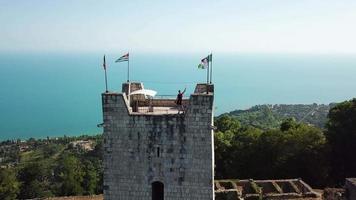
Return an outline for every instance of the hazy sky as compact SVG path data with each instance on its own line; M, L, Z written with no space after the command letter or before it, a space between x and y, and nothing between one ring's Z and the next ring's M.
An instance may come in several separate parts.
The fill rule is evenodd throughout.
M78 0L0 0L0 51L81 51L108 52L112 51L171 52L274 52L297 53L349 53L356 54L356 0L223 0L207 1L181 0L177 1L163 0L114 0L110 1Z

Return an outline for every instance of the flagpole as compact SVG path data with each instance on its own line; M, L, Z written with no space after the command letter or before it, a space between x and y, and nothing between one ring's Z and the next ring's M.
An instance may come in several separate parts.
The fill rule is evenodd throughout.
M209 67L210 69L209 64L210 66L209 62L210 63L208 60L207 74L207 81L206 88L206 92L208 95L208 91L209 77Z
M105 79L106 93L108 93L107 78L106 63L105 54L103 60L103 65L105 73Z
M129 58L127 64L128 62L128 66L126 67L128 67L127 72L127 82L129 82Z
M208 65L210 65L208 61L207 74L207 84L209 84L209 70L210 66Z
M212 84L212 72L213 68L212 65L213 67L212 63L213 65L212 61L213 63L212 58L212 52L210 55L211 66L210 64L210 84Z
M129 63L130 58L128 57L127 63L128 67L127 65L128 69L127 70L127 75L128 89L128 100L130 106L131 104L130 97L131 85L129 75L130 75L129 70L130 72ZM129 51L127 54L129 55Z
M107 76L106 67L104 71L105 71L105 79L106 89L106 93L108 93L107 79Z

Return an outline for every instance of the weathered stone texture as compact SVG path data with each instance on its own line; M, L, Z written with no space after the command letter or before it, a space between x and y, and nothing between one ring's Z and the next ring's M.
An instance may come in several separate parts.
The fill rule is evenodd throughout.
M161 114L133 113L129 111L126 95L117 93L102 93L104 128L104 199L109 200L117 199L122 200L147 200L152 198L152 183L158 181L164 184L164 200L205 200L214 199L213 181L213 166L214 162L213 145L213 133L212 129L213 121L213 94L191 94L185 114Z
M308 185L300 179L294 179L272 180L215 180L215 190L216 200L235 200L239 199L252 200L256 199L273 200L321 200L321 195L315 191Z
M346 198L346 199L351 200L355 200L356 198L356 178L347 178L345 181Z
M345 193L345 189L341 188L325 188L323 191L323 198L321 199L326 200L346 200Z

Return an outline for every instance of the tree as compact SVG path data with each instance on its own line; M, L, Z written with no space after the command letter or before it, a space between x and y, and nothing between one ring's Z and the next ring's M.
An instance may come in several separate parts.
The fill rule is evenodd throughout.
M59 152L60 152L61 148L61 145L49 143L50 144L45 144L41 146L42 153L44 158L49 158Z
M356 158L355 154L356 150L356 99L351 100L343 102L338 104L329 111L328 118L326 136L331 149L331 155L332 169L331 173L332 177L337 184L341 185L345 177L356 177Z
M266 179L291 178L300 177L309 182L314 186L321 186L324 184L328 174L328 164L325 157L326 153L325 149L326 140L322 131L318 128L304 124L298 123L291 119L284 121L281 125L280 129L261 130L256 128L250 127L235 128L229 129L229 124L235 123L232 118L226 118L229 123L223 123L222 130L215 133L215 140L216 178L234 178L245 179L249 178L258 179Z
M224 177L228 172L229 174L229 168L231 159L228 159L230 155L231 147L234 136L236 132L238 132L240 125L239 121L232 117L227 115L224 115L220 117L215 121L215 125L217 126L217 131L214 136L215 154L215 156L216 176L220 178Z
M233 131L238 131L236 130L240 128L240 122L234 118L230 116L226 115L224 115L216 119L215 125L217 126L217 130L223 132L228 131L226 130Z
M285 143L283 149L283 159L285 159L285 165L282 165L281 174L282 177L294 176L295 177L302 177L306 181L314 186L321 187L325 186L327 180L329 175L329 163L326 156L328 152L326 142L326 138L322 130L316 127L305 124L300 123L296 123L292 128L282 133L285 135Z
M224 132L226 133L222 132L218 131L219 132L215 132L214 136L215 166L215 174L217 178L223 178L225 174L229 173L226 171L229 164L225 162L229 162L229 159L226 159L229 157L229 153L231 149L231 144L233 136L234 133L230 131Z
M46 163L42 162L30 162L32 163L28 163L22 168L21 168L18 174L18 178L21 182L20 198L22 199L26 199L46 197L52 196L52 194L49 187L50 187L49 178L50 180L50 169L48 165Z
M83 194L83 189L81 185L83 181L84 171L83 173L83 168L79 160L74 156L70 154L63 154L62 157L56 170L56 177L59 184L58 193L58 195L63 196L72 196L79 195Z
M13 170L0 168L0 199L5 200L9 200L16 199L19 192L19 188L20 184L16 178L16 176Z
M89 161L85 161L84 164L84 171L85 169L83 180L83 184L82 184L85 191L84 194L87 195L91 195L96 194L97 190L97 186L99 181L98 170L94 167L93 163Z
M280 128L281 131L287 131L291 129L297 128L298 125L294 118L289 118L287 119L281 123Z

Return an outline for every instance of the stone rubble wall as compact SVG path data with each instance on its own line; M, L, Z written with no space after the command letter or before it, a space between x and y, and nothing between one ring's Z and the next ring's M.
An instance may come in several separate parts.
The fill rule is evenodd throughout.
M346 178L345 183L345 195L347 200L356 200L356 178Z
M255 180L251 179L247 180L215 180L215 190L216 200L244 199L247 200L253 199L280 200L292 200L300 199L307 200L321 200L321 194L315 191L308 185L300 179L292 179L270 180Z

